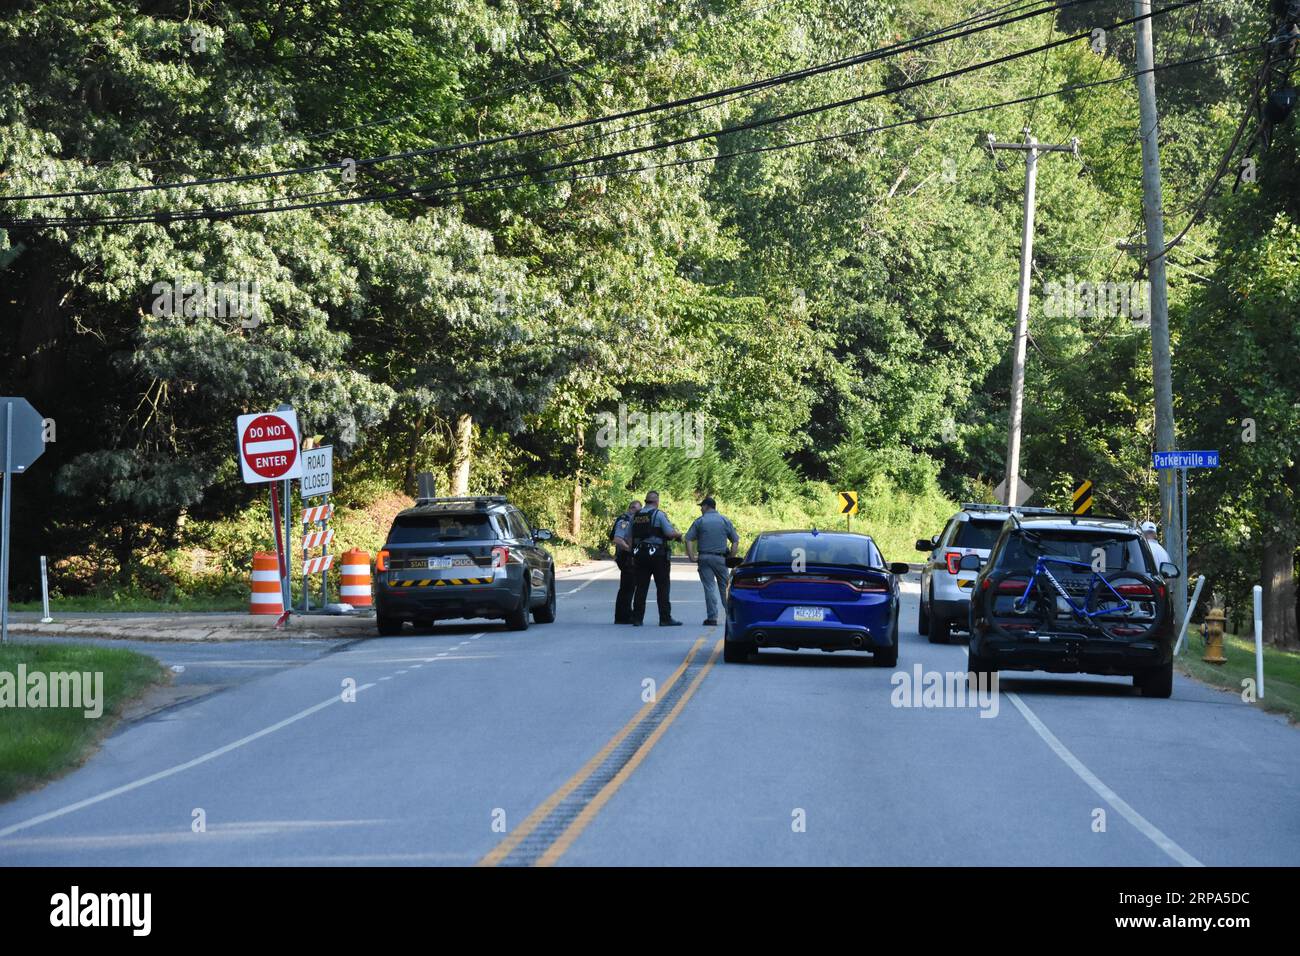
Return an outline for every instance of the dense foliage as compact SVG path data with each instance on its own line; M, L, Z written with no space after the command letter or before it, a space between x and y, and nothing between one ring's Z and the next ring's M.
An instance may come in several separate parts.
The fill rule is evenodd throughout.
M485 0L172 3L0 2L0 193L12 195L126 187L401 155L381 162L188 188L4 202L3 216L128 214L374 196L433 183L445 192L209 221L0 229L0 391L23 395L57 422L57 440L31 477L20 478L16 533L21 552L80 557L75 573L133 583L140 554L173 548L194 525L233 514L259 500L234 469L232 425L236 414L292 402L312 433L336 445L343 485L412 489L416 472L433 469L445 487L469 460L469 487L572 498L565 532L592 544L615 499L653 482L682 497L708 491L755 505L796 497L807 482L986 498L1002 474L1024 167L982 148L986 132L1014 140L1027 123L1043 143L1081 138L1083 161L1052 155L1040 167L1024 471L1039 503L1062 504L1075 475L1093 478L1106 511L1155 514L1149 337L1130 314L1057 314L1045 292L1048 282L1133 283L1142 266L1116 243L1139 239L1141 215L1131 26L1108 31L1104 49L1085 39L964 75L772 124L547 173L547 166L807 109L956 69L1130 17L1130 3L1094 2L708 104L519 140L513 134L641 107L879 48L984 10L971 0L868 4L823 0ZM1182 435L1227 450L1227 427L1247 416L1260 421L1260 441L1197 491L1194 556L1235 601L1258 578L1267 550L1295 559L1296 237L1294 139L1281 136L1257 184L1211 206L1170 259ZM1186 221L1229 139L1256 63L1245 55L1160 72L1170 234ZM1158 63L1257 45L1267 24L1264 4L1229 0L1177 10L1156 22ZM598 439L600 415L676 412L702 424L702 447L621 451ZM159 283L257 283L257 319L156 313ZM928 118L1110 78L1115 82L988 111ZM538 175L494 189L448 188L524 168Z

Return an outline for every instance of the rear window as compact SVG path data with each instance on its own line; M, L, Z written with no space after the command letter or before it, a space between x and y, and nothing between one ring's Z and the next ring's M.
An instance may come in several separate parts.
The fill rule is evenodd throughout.
M411 515L398 517L389 533L388 542L392 544L415 544L429 542L495 539L495 535L486 513L466 514Z
M1003 521L972 520L960 523L953 540L950 544L954 547L987 550L991 550L1001 531Z
M1036 545L1017 534L1009 535L997 562L998 568L1031 568L1039 555L1046 557L1059 557L1091 565L1094 559L1094 549L1101 548L1105 554L1105 571L1127 570L1150 571L1138 537L1120 537L1110 534L1094 532L1044 531L1035 533L1039 539Z
M826 535L780 535L760 538L755 542L749 559L750 563L768 563L791 564L795 561L795 548L803 549L803 561L809 564L859 565L871 567L882 567L883 560L871 539Z

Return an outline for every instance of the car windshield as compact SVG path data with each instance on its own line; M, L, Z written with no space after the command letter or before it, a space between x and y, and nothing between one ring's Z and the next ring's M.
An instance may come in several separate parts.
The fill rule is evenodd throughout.
M1103 532L1050 530L1026 531L1009 536L997 562L999 568L1032 568L1038 555L1049 558L1057 557L1092 565L1095 559L1095 548L1104 550L1104 570L1149 570L1138 537L1134 535L1124 536Z
M811 535L784 534L760 537L756 542L750 559L751 563L775 563L792 565L801 557L801 563L814 564L855 565L871 567L881 567L882 559L869 538L825 534ZM796 553L796 549L803 549L801 554Z
M972 519L968 521L961 522L950 545L957 547L984 550L991 550L999 535L1003 524L1003 520L993 521Z
M406 515L397 517L389 535L388 544L408 544L445 541L490 539L495 538L487 515L482 513L467 514Z

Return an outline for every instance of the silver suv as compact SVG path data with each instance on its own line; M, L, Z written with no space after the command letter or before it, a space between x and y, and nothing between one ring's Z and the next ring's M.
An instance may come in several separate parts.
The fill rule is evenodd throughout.
M959 512L950 518L942 532L928 540L919 539L915 546L918 551L930 552L930 559L923 565L917 629L920 634L927 635L931 643L942 644L949 642L954 623L966 629L968 625L971 590L978 571L959 569L963 555L974 554L980 557L981 565L986 562L1008 516L1013 511L1019 515L1036 514L1059 515L1054 509L963 503Z

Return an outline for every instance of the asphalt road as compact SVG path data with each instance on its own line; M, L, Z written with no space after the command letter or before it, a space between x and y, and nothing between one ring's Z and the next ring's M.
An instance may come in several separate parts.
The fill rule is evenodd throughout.
M559 620L518 634L487 622L441 625L431 633L353 641L134 645L161 658L197 696L120 727L82 769L0 807L0 865L281 865L312 864L695 865L1293 865L1300 864L1300 730L1229 695L1177 677L1171 701L1143 699L1121 678L1004 674L996 699L977 706L898 706L903 674L964 671L964 645L933 646L915 632L917 576L907 578L898 669L875 668L864 655L764 652L747 666L721 662L721 627L703 628L703 595L692 565L674 566L674 609L684 628L614 626L612 567L562 583ZM343 701L346 682L355 682L355 701Z

